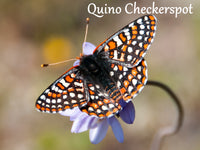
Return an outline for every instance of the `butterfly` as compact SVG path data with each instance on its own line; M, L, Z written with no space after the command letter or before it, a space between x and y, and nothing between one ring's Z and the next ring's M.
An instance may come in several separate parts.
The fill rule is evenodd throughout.
M122 100L128 103L131 100L142 90L147 81L147 64L144 57L155 37L156 25L156 18L152 15L146 15L135 20L127 25L104 41L100 45L95 48L92 55L85 55L81 56L79 65L77 65L71 68L62 75L45 90L39 97L36 102L36 109L42 112L53 113L60 112L77 107L83 112L84 112L91 116L95 116L99 118L104 118L112 116L119 113L119 111L123 109L119 102Z

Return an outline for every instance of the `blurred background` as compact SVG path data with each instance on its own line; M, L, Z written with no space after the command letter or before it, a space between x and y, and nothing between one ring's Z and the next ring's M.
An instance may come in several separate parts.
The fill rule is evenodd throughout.
M75 0L71 1L67 0L0 0L0 94L0 149L3 150L71 150L89 150L112 149L119 150L123 149L132 150L145 150L149 149L153 137L155 133L159 128L173 124L177 116L176 108L168 95L163 91L155 87L146 86L142 92L133 100L136 110L136 119L133 125L128 125L120 120L124 133L125 140L123 144L118 143L113 134L110 127L104 140L98 145L90 144L88 132L77 134L70 133L72 123L69 118L56 114L43 114L35 110L35 101L44 89L69 68L72 66L73 62L41 69L40 64L45 63L51 63L76 57L80 54L85 31L85 18L90 17L89 31L87 41L97 45L124 26L142 15L129 15L122 13L119 15L106 15L102 18L98 18L88 14L87 7L89 3L94 2L98 6L102 6L106 3L110 6L119 6L123 8L125 4L132 1L108 0L97 1L85 0ZM200 81L199 77L200 71L200 10L199 12L200 1L196 0L190 1L176 1L168 0L156 2L156 6L189 6L190 2L193 6L194 15L179 15L177 19L171 14L156 15L158 21L156 37L150 49L145 57L148 63L149 75L149 79L160 81L171 87L181 100L185 110L184 124L179 133L165 140L162 150L200 150L200 99ZM136 5L148 7L152 5L152 1L139 0Z

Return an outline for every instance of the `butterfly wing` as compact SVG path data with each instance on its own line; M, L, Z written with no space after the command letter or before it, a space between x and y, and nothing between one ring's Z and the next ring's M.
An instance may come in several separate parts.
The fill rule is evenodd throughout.
M155 16L150 15L148 16L144 16L132 22L107 39L98 46L97 47L94 51L94 55L95 55L108 61L111 61L116 63L125 65L129 67L132 67L137 65L142 59L146 53L154 39L156 27L156 20Z
M54 113L62 111L66 109L71 109L78 106L80 107L86 105L88 100L84 86L84 81L79 71L79 66L72 67L72 68L66 72L59 78L48 87L39 97L36 102L36 107L39 111L46 112Z
M109 117L119 112L120 109L121 111L121 105L117 102L111 98L109 96L101 86L101 85L91 82L87 81L87 84L88 90L87 90L89 97L90 100L89 101L86 105L80 108L82 112L84 112L88 114L89 115L97 116L98 118L102 118Z
M127 103L128 102L134 98L143 88L147 81L147 65L145 60L143 58L138 65L134 67L131 68L117 64L113 63L110 63L108 68L110 76L112 77L115 82L117 87L120 91L123 96L123 101L124 99Z

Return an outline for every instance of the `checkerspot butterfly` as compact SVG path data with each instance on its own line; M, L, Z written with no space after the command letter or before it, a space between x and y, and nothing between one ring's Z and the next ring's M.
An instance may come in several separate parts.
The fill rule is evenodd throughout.
M39 111L53 113L59 112L76 107L79 107L82 112L101 118L109 117L119 112L123 108L120 104L120 99L128 102L134 98L143 88L147 81L147 65L144 56L152 43L155 35L156 25L156 18L151 15L146 15L135 20L117 32L97 46L92 55L83 55L80 59L80 64L71 68L67 71L47 88L39 97L36 102L36 107Z

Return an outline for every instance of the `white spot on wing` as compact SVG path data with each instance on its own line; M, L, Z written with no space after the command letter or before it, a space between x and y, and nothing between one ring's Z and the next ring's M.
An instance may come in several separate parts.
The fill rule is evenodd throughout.
M137 20L138 25L139 24L143 21L142 20L141 18Z
M72 103L74 104L78 102L75 100L71 100L71 104Z
M128 61L131 61L132 60L132 56L130 55L128 55L127 58Z
M46 96L45 95L41 95L40 98L40 99L45 100L46 98Z
M138 80L134 79L133 78L132 83L135 87L137 83L137 81Z
M114 72L112 71L110 71L110 76L113 76L114 74Z
M142 24L141 26L140 24L140 28L143 29L146 27Z
M117 55L118 56L117 50L114 50L114 55L113 59L118 59Z
M67 95L63 95L63 99L66 99L67 97Z
M120 40L118 36L116 36L112 39L117 43L117 46L119 46L123 44L121 40Z
M71 93L68 94L72 97L75 97L75 94L71 92Z
M133 48L132 47L128 47L128 49L127 49L129 53L133 52ZM136 41L135 40L135 42L136 42Z

